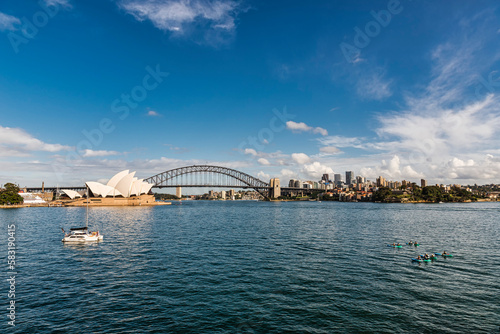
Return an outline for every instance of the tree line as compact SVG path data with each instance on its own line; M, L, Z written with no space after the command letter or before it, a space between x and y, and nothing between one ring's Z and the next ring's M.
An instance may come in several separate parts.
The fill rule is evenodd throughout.
M23 203L23 197L19 195L19 187L16 185L12 183L6 183L3 188L0 188L0 205L4 205L19 204Z

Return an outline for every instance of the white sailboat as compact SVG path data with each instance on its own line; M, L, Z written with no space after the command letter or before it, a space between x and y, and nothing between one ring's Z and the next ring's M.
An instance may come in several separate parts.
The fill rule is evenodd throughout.
M103 240L103 236L97 231L93 232L88 230L88 204L90 200L89 195L88 186L87 189L87 196L86 201L87 205L86 210L86 227L71 228L69 233L65 233L64 228L63 231L65 234L65 236L62 240L62 242L67 243L73 243L94 242L98 242Z

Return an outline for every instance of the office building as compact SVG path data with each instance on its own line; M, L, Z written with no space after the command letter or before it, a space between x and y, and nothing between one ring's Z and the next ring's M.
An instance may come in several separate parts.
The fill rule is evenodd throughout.
M346 184L349 185L353 184L355 179L354 172L350 171L346 171Z

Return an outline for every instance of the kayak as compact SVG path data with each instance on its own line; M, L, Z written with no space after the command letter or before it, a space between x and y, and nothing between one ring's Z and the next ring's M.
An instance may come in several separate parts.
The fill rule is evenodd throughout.
M429 256L429 259L427 260L435 260L438 258L435 256ZM419 255L423 258L425 257L423 255Z
M445 254L439 253L435 253L435 255L446 257L453 257L453 255L451 254Z
M410 259L414 262L419 262L419 263L424 261L422 260L417 259L415 258Z
M387 246L397 248L402 248L402 245L392 245L388 244Z

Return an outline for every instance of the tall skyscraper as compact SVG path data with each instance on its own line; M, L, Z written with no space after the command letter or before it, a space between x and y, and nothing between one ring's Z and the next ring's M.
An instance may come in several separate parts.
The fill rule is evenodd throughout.
M350 185L353 184L355 179L354 172L350 171L346 171L346 184Z
M421 187L423 188L427 186L427 181L425 179L421 179Z
M342 182L341 174L334 174L334 182L336 186L340 186Z
M326 182L324 183L328 183L329 181L329 174L323 174L322 178L321 180Z

